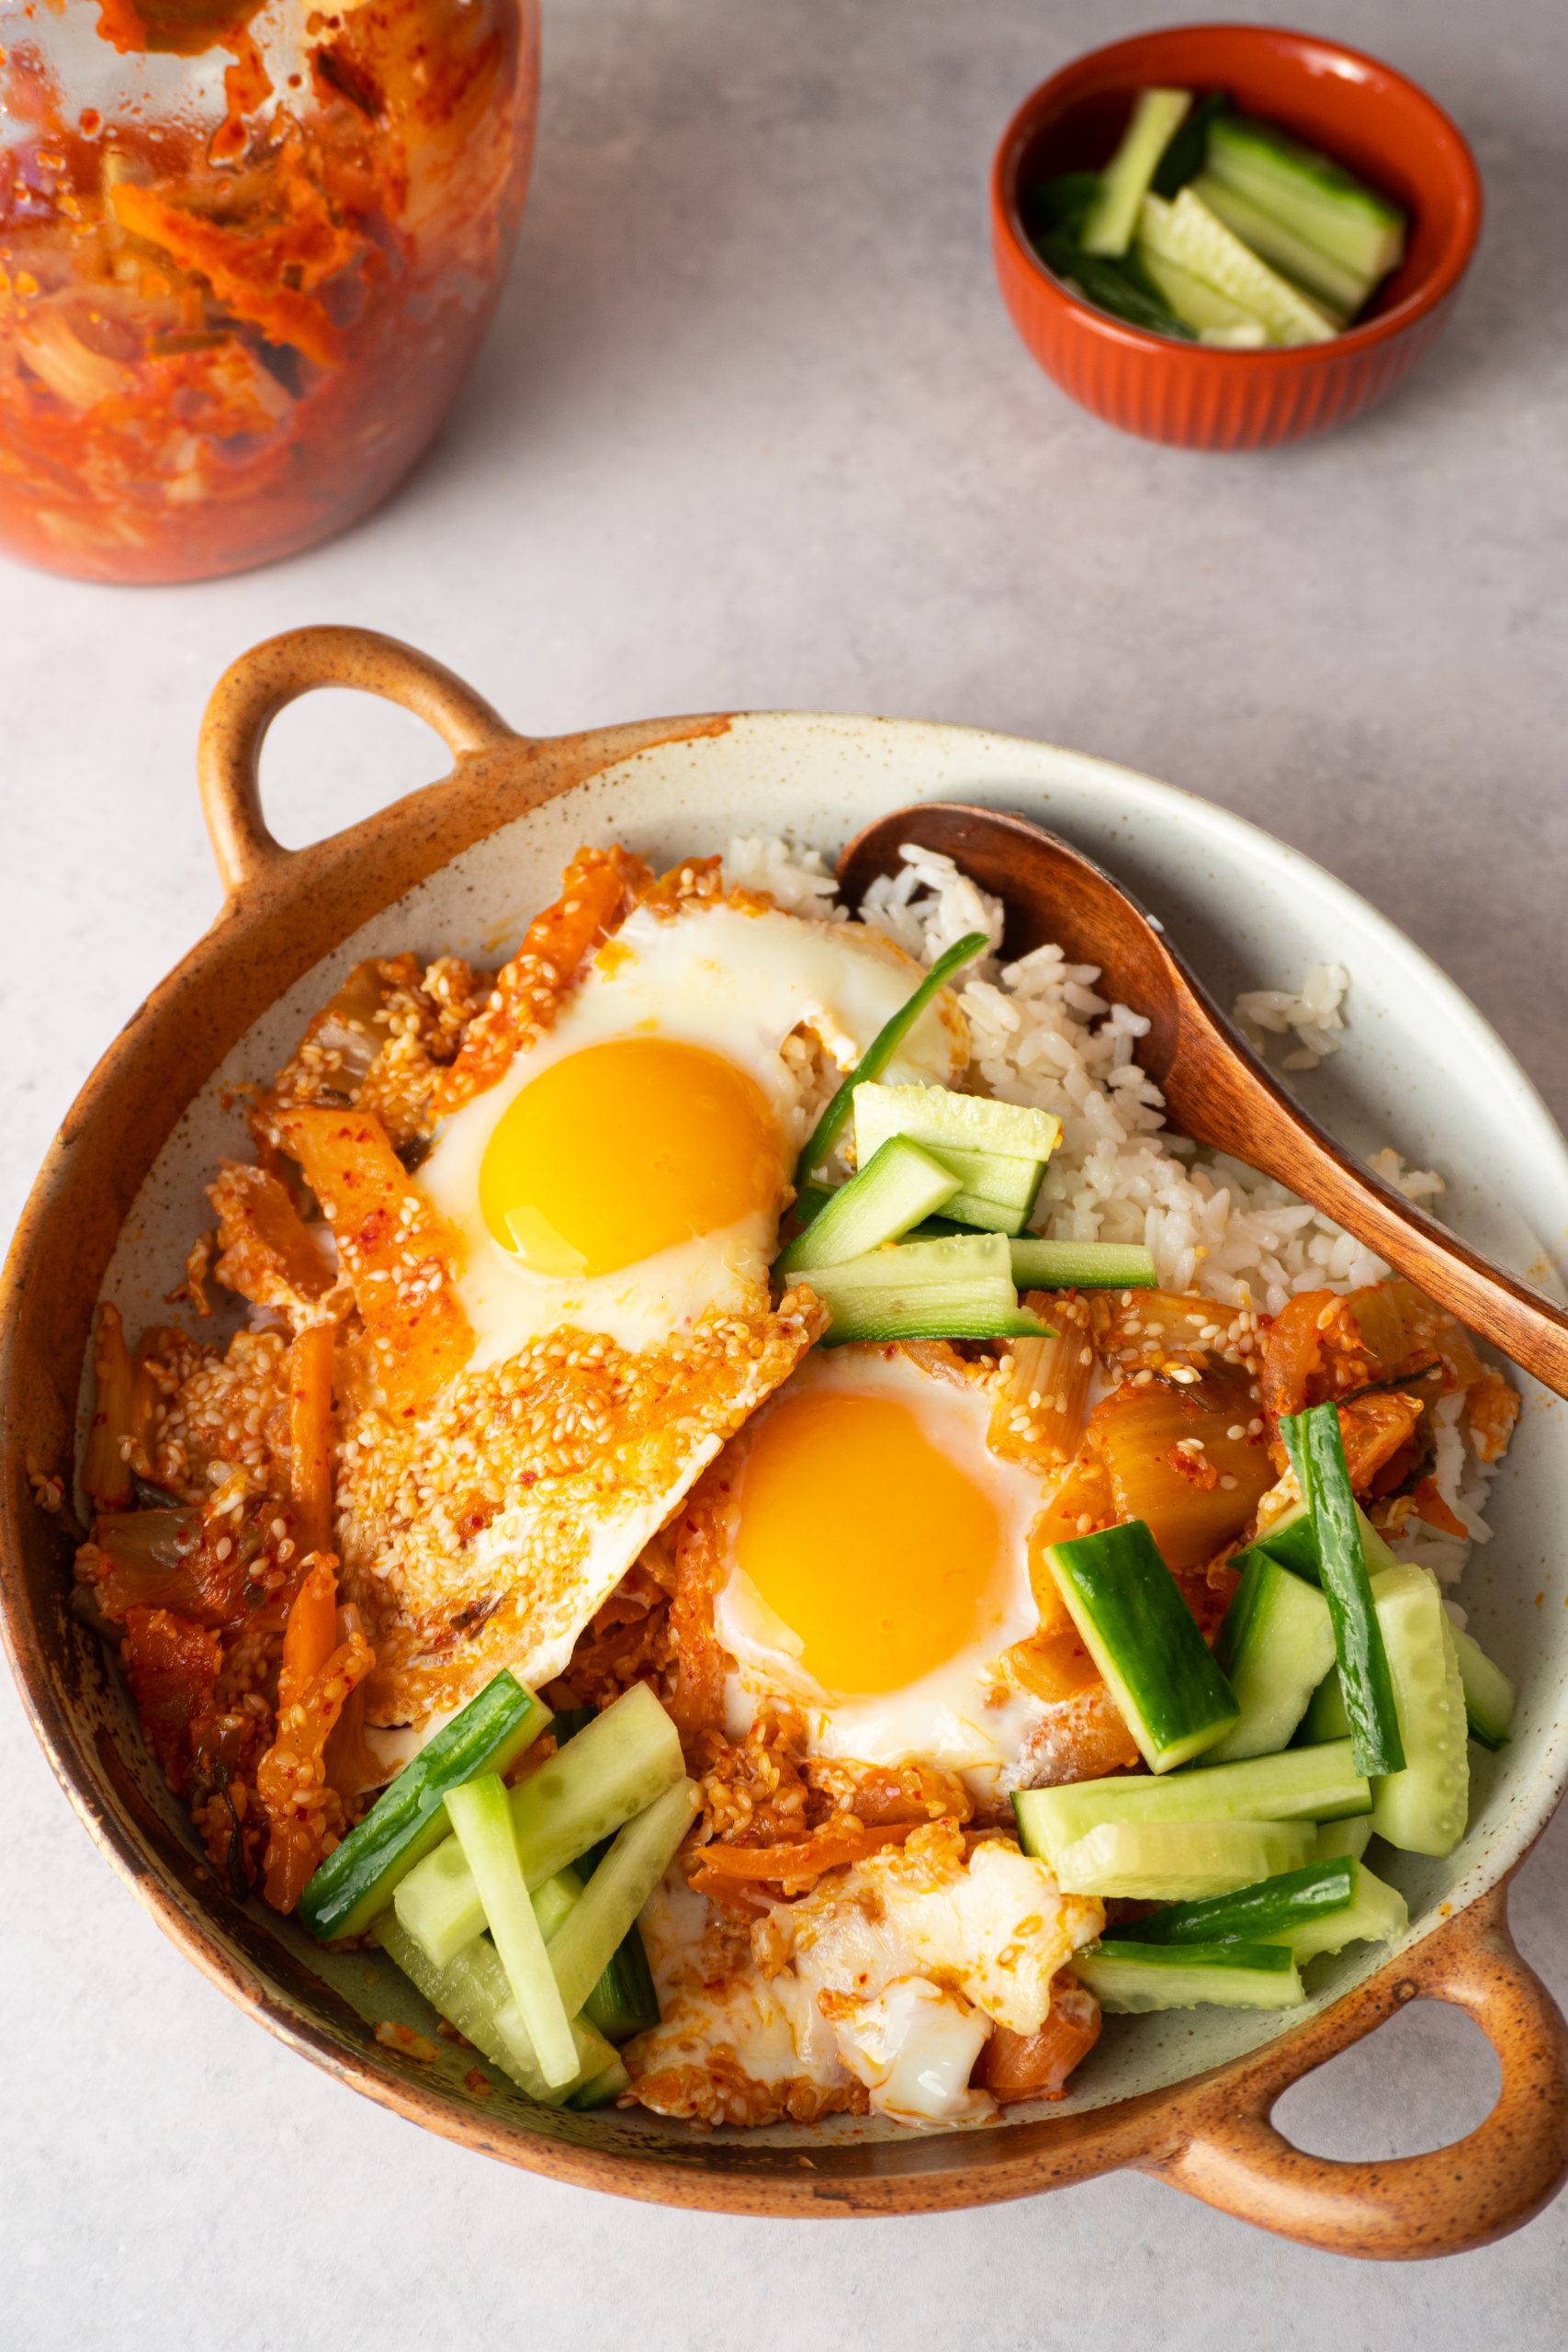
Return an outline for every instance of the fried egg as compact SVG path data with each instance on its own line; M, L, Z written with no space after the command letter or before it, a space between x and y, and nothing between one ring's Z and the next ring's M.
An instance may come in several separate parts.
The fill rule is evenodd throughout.
M569 1326L604 1333L634 1351L665 1343L707 1313L753 1302L765 1289L781 1205L812 1102L814 1038L833 1069L849 1069L919 981L920 967L878 933L716 901L662 915L640 907L602 948L549 1030L519 1053L502 1080L445 1122L415 1181L462 1244L457 1293L478 1338L470 1370L513 1357L533 1336ZM966 1058L964 1023L952 998L942 997L919 1018L890 1068L900 1080L952 1082Z
M942 1377L900 1349L849 1348L811 1355L754 1418L726 1460L734 1465L714 1625L734 1664L726 1702L731 1736L742 1735L766 1701L798 1711L814 1753L888 1765L917 1757L964 1774L978 1794L993 1794L1045 1711L1007 1679L1000 1654L1038 1629L1039 1612L1030 1575L1030 1533L1046 1498L1038 1475L996 1456L986 1443L990 1403L983 1384Z

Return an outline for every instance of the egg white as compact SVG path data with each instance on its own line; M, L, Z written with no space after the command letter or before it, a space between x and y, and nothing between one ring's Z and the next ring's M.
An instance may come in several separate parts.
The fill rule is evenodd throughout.
M706 1312L754 1306L764 1294L777 1230L777 1208L665 1250L610 1274L556 1278L532 1271L493 1239L479 1208L480 1165L495 1125L523 1089L554 1063L609 1040L637 1035L687 1043L720 1056L757 1083L779 1124L785 1163L805 1138L804 1069L784 1051L793 1032L809 1030L839 1069L849 1069L921 978L919 966L883 936L858 925L833 925L774 910L750 913L724 905L698 905L664 918L636 909L568 999L553 1029L518 1054L502 1080L444 1123L414 1181L459 1238L463 1255L457 1293L478 1339L470 1370L510 1359L536 1335L569 1326L604 1333L629 1351L649 1350L689 1329ZM952 1082L965 1060L964 1023L951 1000L939 999L918 1021L889 1069L894 1082Z
M826 1691L801 1664L801 1645L733 1558L716 1601L716 1631L736 1664L727 1688L728 1730L741 1737L766 1700L785 1703L801 1713L811 1753L888 1766L917 1758L963 1774L977 1796L994 1797L1045 1711L1042 1702L1008 1682L998 1660L1003 1650L1036 1631L1040 1619L1028 1572L1028 1534L1047 1499L1037 1474L992 1454L986 1442L990 1408L986 1393L930 1375L908 1355L858 1349L813 1354L756 1419L806 1385L835 1394L894 1396L916 1415L931 1444L988 1497L998 1517L1006 1567L993 1617L976 1641L919 1679L890 1691L857 1695Z

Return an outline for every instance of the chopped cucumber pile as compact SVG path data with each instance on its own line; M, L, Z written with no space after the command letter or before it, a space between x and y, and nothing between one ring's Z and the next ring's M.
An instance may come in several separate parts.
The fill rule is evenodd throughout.
M1402 209L1330 159L1265 122L1231 109L1224 94L1148 87L1138 94L1122 142L1102 171L1062 173L1024 192L1024 227L1043 262L1071 291L1128 324L1172 338L1244 352L1328 340L1360 316L1378 287L1404 259L1406 220Z
M1016 1792L1012 1799L1020 1841L1071 1894L1161 1905L1075 1957L1075 1968L1107 2009L1145 2011L1204 2004L1274 2007L1305 1999L1299 1966L1358 1941L1390 1941L1408 1926L1405 1900L1362 1860L1373 1835L1404 1852L1445 1856L1466 1829L1470 1737L1489 1747L1507 1740L1516 1697L1509 1678L1450 1620L1431 1571L1398 1561L1353 1500L1337 1407L1325 1403L1281 1424L1303 1497L1235 1559L1241 1578L1212 1655L1145 1527L1134 1522L1045 1548L1043 1559L1150 1771Z
M549 1712L504 1669L403 1771L310 1882L299 1915L322 1941L370 1933L433 2007L531 2098L585 2109L613 2100L628 2082L615 2047L659 2022L659 2004L636 1921L689 1830L698 1804L672 1722L650 1689L636 1683L602 1713L557 1717L558 1751L511 1789L501 1776L551 1719Z

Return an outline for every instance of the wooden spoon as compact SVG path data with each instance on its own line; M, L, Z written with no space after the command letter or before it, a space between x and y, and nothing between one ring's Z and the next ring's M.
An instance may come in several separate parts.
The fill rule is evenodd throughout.
M1068 960L1100 966L1103 992L1149 1018L1152 1026L1137 1049L1140 1064L1162 1091L1170 1120L1180 1131L1266 1173L1321 1210L1559 1395L1568 1396L1568 1314L1435 1222L1352 1159L1280 1089L1152 920L1128 893L1082 854L1027 820L967 805L931 802L911 806L882 818L852 840L839 865L840 886L848 903L856 905L874 878L897 871L907 842L942 852L1004 904L1008 953L1018 957L1044 942L1059 942Z

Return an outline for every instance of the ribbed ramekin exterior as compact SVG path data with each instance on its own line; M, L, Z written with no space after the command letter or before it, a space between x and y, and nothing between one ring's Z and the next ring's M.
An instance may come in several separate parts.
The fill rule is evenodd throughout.
M1078 403L1114 426L1161 443L1199 450L1229 451L1274 447L1337 427L1388 395L1434 342L1452 305L1450 296L1382 339L1364 345L1347 338L1276 353L1239 354L1163 342L1131 332L1065 294L1024 250L1005 217L994 221L994 253L1002 295L1020 336L1043 368Z

